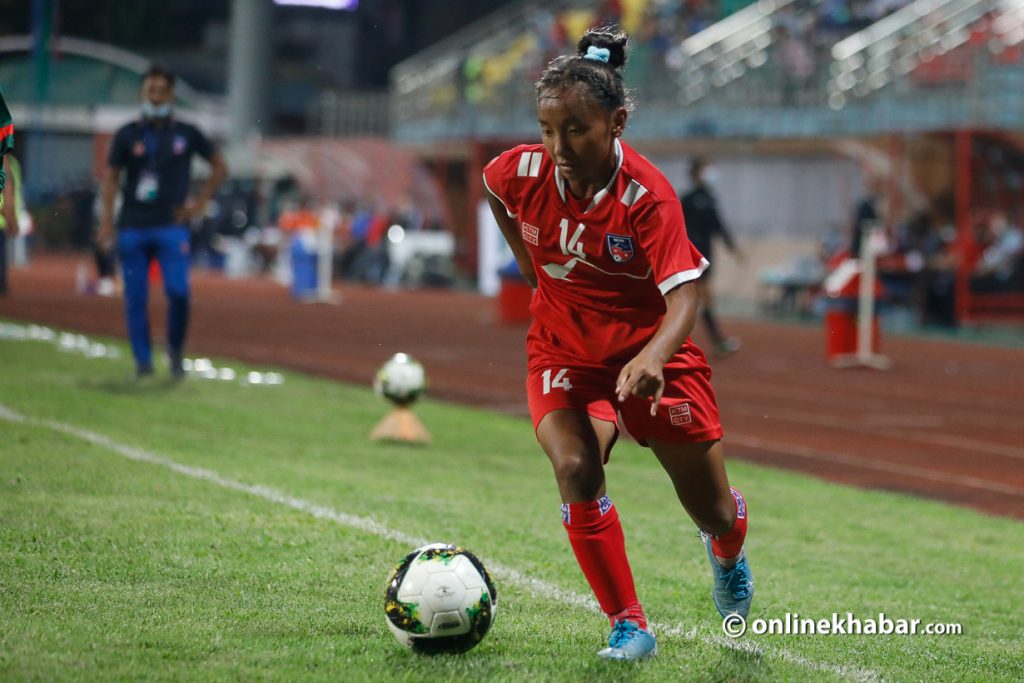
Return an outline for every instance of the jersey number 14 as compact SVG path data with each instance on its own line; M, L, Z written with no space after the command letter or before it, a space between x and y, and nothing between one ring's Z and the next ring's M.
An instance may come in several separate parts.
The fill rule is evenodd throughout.
M571 237L569 235L569 223L568 219L563 218L560 223L560 247L563 254L567 256L574 256L586 260L581 239L585 230L584 224L579 223L575 231Z
M549 394L554 389L561 389L565 391L571 390L572 386L567 376L568 370L563 368L557 371L553 378L552 375L553 369L547 369L542 373L543 387L542 393L545 395Z

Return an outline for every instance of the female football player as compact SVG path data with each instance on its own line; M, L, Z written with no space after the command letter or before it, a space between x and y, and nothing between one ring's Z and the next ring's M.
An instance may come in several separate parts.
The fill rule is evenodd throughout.
M577 55L558 57L547 66L536 85L541 144L518 146L499 155L483 170L490 206L524 276L536 290L530 307L535 320L528 334L528 401L537 439L551 462L561 497L563 522L580 566L612 628L607 648L597 653L604 658L631 660L656 655L657 646L636 593L617 511L606 493L604 466L618 435L617 412L630 433L642 444L650 447L670 477L684 509L700 529L712 567L714 603L721 614L748 614L754 584L743 550L748 515L742 494L729 486L721 441L723 432L704 353L688 339L698 310L695 284L708 263L687 239L681 207L672 187L655 166L621 141L630 108L620 72L626 61L626 35L608 28L589 30L579 42Z

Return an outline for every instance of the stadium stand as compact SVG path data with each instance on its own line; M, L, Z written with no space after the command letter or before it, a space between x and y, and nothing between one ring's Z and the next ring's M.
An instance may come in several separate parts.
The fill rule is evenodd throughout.
M398 65L392 72L392 135L402 142L457 148L468 161L468 199L479 197L472 170L508 142L535 138L531 84L548 58L566 52L588 25L620 23L634 39L626 77L640 106L630 120L629 140L665 155L720 154L731 183L743 179L746 194L799 155L843 158L860 167L859 177L880 172L889 184L885 223L898 258L901 236L914 233L930 256L922 267L913 256L910 268L897 258L879 265L906 296L902 303L922 309L922 319L945 307L956 311L936 316L942 320L965 320L1024 315L1024 298L1010 286L1009 291L975 291L977 263L987 246L989 216L1002 213L1019 223L1018 115L1024 107L1024 68L1019 47L1024 39L1024 3L1020 0L767 0L725 3L642 0L602 2L566 1L514 4L446 41ZM847 229L831 209L820 214L818 226L795 226L764 216L760 224L738 220L741 233L761 239L815 235L827 242L827 233ZM862 180L841 180L848 167L823 163L820 174L838 178L806 192L836 193L834 201L849 206ZM779 193L782 203L807 207L799 186ZM992 186L1007 186L1003 193L992 193Z
M486 139L532 132L533 122L528 106L532 79L548 58L561 52L588 25L618 18L636 40L627 78L648 115L633 122L632 137L817 137L823 135L871 135L894 130L934 130L1007 126L1015 106L1019 111L1024 76L1020 56L1022 3L1018 0L898 0L865 3L822 0L766 0L741 7L637 0L619 3L560 2L539 7L530 3L515 5L397 66L392 72L393 132L398 139L415 142L472 135ZM757 109L784 108L785 117L763 117ZM968 101L962 96L965 84L970 88Z

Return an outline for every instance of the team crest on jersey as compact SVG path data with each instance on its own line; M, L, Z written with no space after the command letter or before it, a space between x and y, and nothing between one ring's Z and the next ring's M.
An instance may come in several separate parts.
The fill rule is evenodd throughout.
M607 234L606 239L608 250L613 260L617 263L625 263L631 260L635 255L635 251L632 237L613 234Z
M673 426L680 426L692 423L692 417L689 404L687 403L680 404L670 407L669 412L670 419Z

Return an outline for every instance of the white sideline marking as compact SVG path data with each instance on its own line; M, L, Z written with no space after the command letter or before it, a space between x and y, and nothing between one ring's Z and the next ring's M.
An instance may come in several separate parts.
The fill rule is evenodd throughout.
M212 470L183 464L138 448L120 443L107 436L60 422L27 417L0 404L0 418L11 422L43 427L78 438L134 461L157 465L191 478L214 484L223 488L246 493L301 512L411 547L423 546L432 541L391 529L372 519L349 514L260 485L251 485L223 476ZM769 649L753 642L729 639L719 635L698 635L696 625L685 631L685 625L650 622L651 629L662 638L682 638L690 641L699 640L705 643L776 659L810 669L826 672L858 681L877 681L882 677L875 671L811 660L783 649ZM591 597L564 590L543 580L528 576L513 568L486 559L485 563L495 576L539 596L604 615Z

